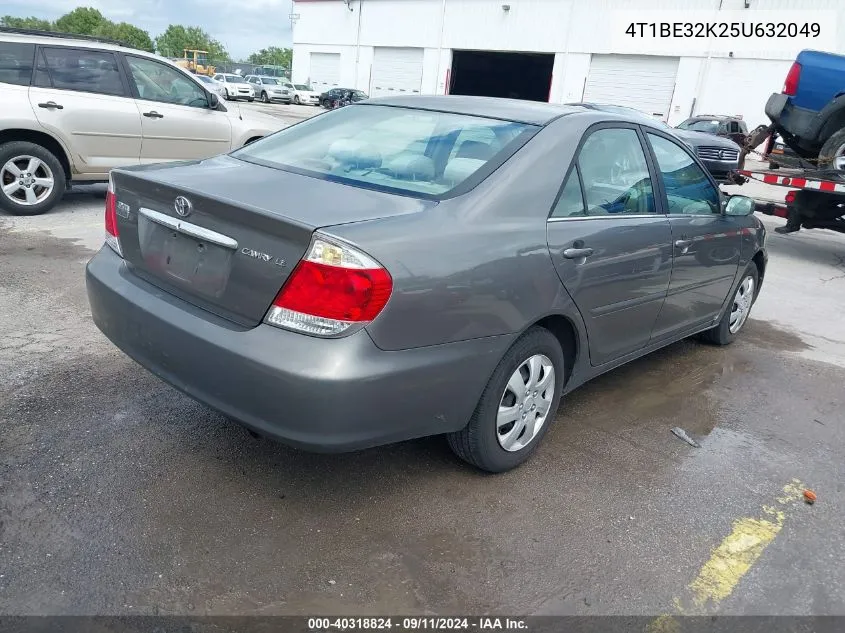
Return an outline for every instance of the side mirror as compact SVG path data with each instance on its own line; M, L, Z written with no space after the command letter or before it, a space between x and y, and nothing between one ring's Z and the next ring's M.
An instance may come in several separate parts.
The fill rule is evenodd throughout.
M754 212L755 206L754 200L748 197L739 195L734 195L729 198L725 206L725 215L730 216L746 216L750 215Z
M217 94L213 92L209 92L208 95L209 109L217 109L220 103L219 98Z

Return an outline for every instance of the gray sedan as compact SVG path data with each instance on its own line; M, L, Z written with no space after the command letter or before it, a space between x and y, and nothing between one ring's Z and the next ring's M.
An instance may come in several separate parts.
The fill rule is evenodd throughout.
M255 93L255 97L261 100L265 103L269 103L273 101L278 101L289 104L293 99L293 92L284 86L286 80L277 78L254 75L248 75L244 80L253 87Z
M308 450L344 451L443 433L456 454L483 470L504 472L527 459L553 425L560 398L593 377L692 334L716 344L729 344L742 331L766 271L765 232L748 197L725 198L695 155L669 131L650 121L586 108L473 97L402 97L370 100L313 118L233 152L210 160L114 169L106 203L106 244L86 267L88 295L95 324L124 352L169 383L257 431Z

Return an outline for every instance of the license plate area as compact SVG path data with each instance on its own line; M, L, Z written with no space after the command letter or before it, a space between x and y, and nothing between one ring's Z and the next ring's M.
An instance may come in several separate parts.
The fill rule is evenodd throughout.
M219 298L225 290L231 269L233 250L203 239L189 235L140 215L138 229L140 251L146 268L152 274L176 286L213 298Z

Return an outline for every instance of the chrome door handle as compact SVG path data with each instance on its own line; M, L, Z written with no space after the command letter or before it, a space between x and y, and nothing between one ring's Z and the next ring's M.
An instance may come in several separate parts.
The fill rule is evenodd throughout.
M165 116L155 111L149 111L151 112L147 112L143 113L143 116L150 118L162 118Z
M50 101L45 103L40 103L39 102L38 107L48 109L59 109L59 110L63 109L63 106L54 102L55 101Z
M563 258L574 259L585 258L590 256L594 253L592 248L567 248L562 252Z

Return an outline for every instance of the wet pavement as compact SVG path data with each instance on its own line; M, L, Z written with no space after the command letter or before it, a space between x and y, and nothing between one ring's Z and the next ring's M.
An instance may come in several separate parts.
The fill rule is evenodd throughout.
M493 476L476 472L455 458L440 437L345 455L310 455L259 438L165 385L116 350L91 323L83 281L84 264L101 242L102 187L76 189L56 211L38 218L0 218L0 608L4 614L352 614L375 613L667 614L685 613L845 614L845 530L841 527L845 500L845 324L845 237L816 231L770 238L770 270L751 320L736 345L721 349L686 340L599 378L565 398L552 428L532 460L514 472ZM714 577L709 563L732 533L748 539L747 525L768 529L767 545L736 564L749 564L742 578ZM819 494L812 507L783 492L807 485ZM702 445L695 449L671 434L680 425Z

